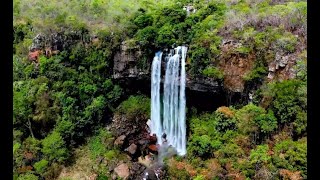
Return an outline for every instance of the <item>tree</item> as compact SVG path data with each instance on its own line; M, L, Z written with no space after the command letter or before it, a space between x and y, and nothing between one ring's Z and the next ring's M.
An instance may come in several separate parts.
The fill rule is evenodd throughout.
M42 146L43 146L41 150L44 155L49 161L53 161L53 162L57 161L58 162L62 162L67 159L68 154L68 150L66 148L65 143L60 134L60 133L54 131L44 139L42 141Z
M301 101L300 98L299 89L302 85L302 82L298 80L288 80L271 84L269 85L271 90L273 99L272 104L272 109L275 113L275 114L281 124L293 122L296 119L298 112L302 112L305 107L305 102Z
M277 128L277 120L274 116L273 112L271 111L270 111L266 114L260 114L257 118L256 116L255 121L258 125L262 133L269 133L273 131Z
M33 130L33 124L41 124L39 131L37 131L37 135L45 135L52 127L52 125L55 121L57 114L58 109L56 106L52 106L51 101L49 86L49 80L45 77L41 76L35 79L30 79L23 81L14 81L13 102L13 118L15 126L20 129L24 129L24 125L29 131L31 136L35 137Z

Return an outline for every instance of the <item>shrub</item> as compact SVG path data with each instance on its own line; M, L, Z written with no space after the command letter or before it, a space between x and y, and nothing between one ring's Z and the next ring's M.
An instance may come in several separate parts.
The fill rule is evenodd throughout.
M173 33L173 29L171 25L169 24L167 24L163 26L159 29L157 39L156 37L156 42L159 46L160 47L166 47L170 46L175 43L176 40L175 37Z
M205 180L204 176L202 175L198 175L194 178L192 179L194 180Z
M105 156L107 160L111 160L118 157L118 152L115 150L110 150L106 152L104 156Z
M209 57L210 53L208 49L205 48L198 45L194 45L190 47L190 52L191 65L191 69L194 76L199 76L201 73L202 75L202 70L207 66L210 60Z
M102 137L96 136L94 137L93 137L89 140L88 145L89 145L90 153L93 159L95 159L99 157L100 156L104 155L107 150L104 144L102 143L101 138Z
M244 152L237 144L233 143L226 143L218 150L214 152L215 157L218 158L218 159L222 165L224 165L229 161L233 161L234 163L237 159L245 157L244 156Z
M213 137L217 134L217 130L215 128L217 123L213 112L212 114L206 113L207 114L203 114L198 117L191 118L190 123L190 130L192 134L199 135L207 135L211 137Z
M167 177L170 179L186 179L184 180L190 179L190 176L187 170L186 169L182 169L174 166L169 166L168 169L167 173Z
M137 96L131 96L125 101L124 101L119 105L118 110L117 112L126 115L127 119L132 119L138 117L146 117L146 118L150 116L150 99L144 96L139 95Z
M298 112L297 117L296 115L296 119L293 123L294 130L297 135L300 135L306 132L307 126L307 113L305 112Z
M27 173L25 174L20 174L17 180L38 180L39 178L39 177L31 173Z
M41 141L37 139L30 137L29 137L23 141L23 148L24 150L33 154L33 157L37 157L39 155L41 148Z
M35 169L37 173L42 174L44 173L47 167L49 162L47 160L43 159L40 161L36 162L33 166Z
M237 53L244 54L248 54L253 50L249 47L244 46L240 46L235 49L235 50Z
M88 142L88 144L90 152L92 158L95 159L102 156L106 157L109 160L114 159L112 158L117 157L118 153L118 151L114 150L113 147L113 138L111 132L108 131L104 128L100 128L96 133L96 135L90 138Z
M97 178L97 180L108 180L109 179L108 176L100 174L99 174Z
M136 26L140 29L141 29L148 26L152 25L153 21L153 17L150 15L146 14L142 14L138 16L133 20L135 21L133 21Z
M297 43L298 38L292 34L288 32L285 33L278 38L275 44L276 48L283 49L287 52L291 52L290 53L294 52L295 48L295 47Z
M208 68L204 69L202 73L206 76L209 77L219 79L223 79L223 74L218 68L214 67L206 67Z
M243 79L246 81L254 81L264 77L267 73L267 69L266 67L258 66L260 67L255 68L251 71L248 73L244 75Z

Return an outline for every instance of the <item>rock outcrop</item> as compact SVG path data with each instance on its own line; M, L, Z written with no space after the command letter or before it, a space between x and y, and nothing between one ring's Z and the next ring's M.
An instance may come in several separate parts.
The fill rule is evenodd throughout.
M255 59L254 54L250 54L246 55L234 52L234 49L239 48L237 47L243 46L239 43L229 40L230 41L224 41L221 46L222 53L220 63L220 68L223 70L224 74L224 88L232 92L243 92L243 91L245 87L245 82L243 77L245 74L250 72L253 67Z
M73 45L80 42L87 43L96 41L96 39L90 39L89 33L88 32L78 31L63 31L59 32L55 32L48 34L44 34L40 33L38 34L33 38L31 46L29 48L29 60L33 61L37 61L40 53L41 54L45 55L48 57L59 52L69 49Z
M285 54L281 51L276 53L275 60L270 63L268 68L269 72L267 77L269 81L276 80L274 79L283 80L292 79L296 77L296 71L294 68L295 63L296 65L297 57L297 53L289 54Z
M114 145L118 147L129 156L130 161L124 162L120 161L116 167L110 168L114 173L113 179L115 179L118 177L125 179L143 179L147 171L150 171L149 174L153 172L154 175L156 169L150 170L153 166L154 159L154 155L158 153L158 148L156 144L158 138L154 135L150 135L150 130L148 124L147 126L148 118L146 117L136 117L132 119L127 118L124 114L114 114L113 120L111 124L108 128L117 137L114 142ZM149 175L147 179L150 179Z
M122 42L121 46L120 47L120 51L117 52L114 57L113 78L116 79L124 77L137 77L148 74L148 69L146 69L138 68L138 61L141 56L141 52L138 47L130 47L129 43L127 42Z
M124 151L128 153L128 155L134 160L132 161L137 161L139 156L144 156L148 154L154 149L150 150L149 147L151 145L155 145L158 139L154 135L150 135L149 130L146 126L147 118L145 117L138 117L134 119L128 119L125 115L115 114L113 118L113 121L110 126L110 129L117 138L114 142L114 146L115 145Z

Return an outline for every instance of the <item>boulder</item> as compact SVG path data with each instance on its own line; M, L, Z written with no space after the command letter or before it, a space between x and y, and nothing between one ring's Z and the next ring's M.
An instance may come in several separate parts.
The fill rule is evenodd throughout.
M121 178L126 179L128 178L130 174L128 165L124 163L122 164L121 164L114 169L114 172Z
M156 145L152 144L153 145L149 145L148 148L152 151L158 151L158 149Z
M144 145L148 143L148 141L144 139L140 140L137 142L141 145Z
M151 155L147 155L144 157L140 157L138 158L138 162L146 167L150 167L152 162L152 158Z
M155 134L153 134L153 135L149 137L150 144L151 143L156 143L157 142L157 138Z
M147 169L145 173L145 178L149 180L157 180L158 179L153 169Z
M137 149L137 145L133 143L126 149L131 155L134 155L135 154Z
M115 140L114 145L118 146L122 146L126 137L125 135L122 135L120 136Z
M138 162L133 162L131 167L130 170L130 179L142 179L143 173L145 170L147 168Z

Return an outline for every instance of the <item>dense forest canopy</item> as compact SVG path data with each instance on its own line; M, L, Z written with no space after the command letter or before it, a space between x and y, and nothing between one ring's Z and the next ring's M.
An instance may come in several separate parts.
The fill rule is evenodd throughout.
M118 120L138 129L150 118L150 94L130 91L130 87L123 87L114 76L115 56L124 45L129 52L139 51L136 65L138 69L149 69L154 54L159 50L170 48L174 45L187 45L188 49L186 70L189 78L200 78L206 81L216 81L223 85L226 93L220 96L239 93L246 98L249 92L253 94L251 99L226 104L209 113L196 108L187 108L187 155L183 157L176 156L165 160L165 179L307 179L307 155L306 146L307 110L306 39L307 2L303 0L148 0L66 0L61 1L21 0L14 0L13 23L13 145L14 179L22 180L49 179L77 179L94 175L98 179L112 179L116 167L122 163L129 164L130 174L129 178L137 179L132 170L137 160L126 151L126 143L120 147L114 142L121 136L111 127ZM187 13L186 6L191 7L194 11Z

